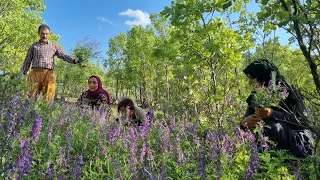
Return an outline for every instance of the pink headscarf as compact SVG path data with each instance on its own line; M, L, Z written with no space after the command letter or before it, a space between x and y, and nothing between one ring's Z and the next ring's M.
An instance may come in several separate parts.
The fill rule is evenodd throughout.
M99 77L95 75L93 75L89 77L89 79L93 77L97 79L98 85L98 89L95 91L93 91L87 90L87 93L89 97L96 98L102 93L106 95L108 103L109 105L110 103L110 97L107 91L102 88L102 83Z

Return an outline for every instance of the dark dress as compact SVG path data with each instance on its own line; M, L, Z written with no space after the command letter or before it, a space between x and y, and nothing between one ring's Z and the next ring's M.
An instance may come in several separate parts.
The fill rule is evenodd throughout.
M265 135L269 137L269 139L276 143L276 148L279 149L288 150L292 154L297 157L307 157L312 155L313 146L313 137L311 132L305 128L308 123L306 108L302 98L298 91L294 90L290 90L289 95L285 100L280 103L278 107L271 107L273 111L272 117L267 119L263 119L265 124L272 128L264 128ZM251 94L247 99L248 107L244 117L246 117L255 113L255 109L251 105L253 95Z
M88 95L87 91L84 91L78 99L77 102L78 105L82 107L86 106L90 106L93 109L97 109L103 104L108 104L108 99L106 95L102 93L97 96L96 98L88 96Z

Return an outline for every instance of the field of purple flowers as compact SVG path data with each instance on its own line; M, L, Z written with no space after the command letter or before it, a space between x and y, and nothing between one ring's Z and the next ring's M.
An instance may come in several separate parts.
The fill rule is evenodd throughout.
M6 89L6 93L0 94L0 179L300 179L315 179L315 171L310 159L297 159L281 151L275 151L270 147L264 146L265 142L259 130L254 133L241 131L237 125L227 128L217 128L214 122L218 115L212 115L205 121L200 122L195 118L185 116L157 118L157 114L148 116L148 120L140 127L131 126L127 127L122 125L126 117L121 117L119 122L115 121L115 117L110 110L98 111L93 111L86 109L80 109L72 104L55 102L49 107L41 101L26 101L21 91L16 90L18 86ZM223 122L228 121L229 116L225 116ZM240 107L235 105L235 109ZM256 144L257 139L260 143Z

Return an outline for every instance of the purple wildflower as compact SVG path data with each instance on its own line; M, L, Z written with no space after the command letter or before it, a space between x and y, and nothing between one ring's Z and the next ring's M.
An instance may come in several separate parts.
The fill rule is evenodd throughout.
M294 172L296 176L295 180L296 179L298 180L302 179L302 177L299 170L299 166L298 163L294 163L293 168Z
M65 108L60 120L60 127L62 127L66 122L67 121L66 116L66 108Z
M178 154L178 162L179 164L183 164L184 163L184 159L183 154L181 151L180 146L180 136L181 135L177 134L176 141L176 151Z
M220 144L220 137L219 133L212 132L210 140L212 144L212 151L214 155L215 159L215 162L214 162L216 169L216 178L217 180L221 178L222 174L221 159L221 153L222 155Z
M189 125L191 126L186 126L186 133L189 135L187 135L189 139L193 139L193 140L197 146L200 145L200 139L197 134L197 129L196 131L197 127L194 125Z
M237 138L242 142L240 143L244 143L244 140L243 133L240 128L241 127L236 127L236 130Z
M100 130L100 131L103 135L107 134L107 123L104 123Z
M82 117L88 113L88 109L87 108L83 108L81 109L79 114L80 118L84 118Z
M148 166L150 174L150 179L155 179L153 172L152 167L153 156L151 151L150 146L151 145L147 144L147 148L148 162L149 160Z
M71 141L71 131L70 127L67 127L66 134L66 141L69 141L67 142Z
M246 179L252 179L252 178L257 171L259 167L259 159L257 146L255 140L255 136L250 132L248 132L248 136L250 145L250 150L251 154L249 168L246 173Z
M129 134L130 138L129 136L131 142L130 145L130 161L131 169L132 173L135 173L136 171L136 153L137 151L136 138L134 130L131 126L129 130Z
M32 138L34 143L37 143L39 139L40 131L42 127L42 118L39 116L37 116L35 121L33 125L33 128L30 134L31 138Z
M150 180L156 180L156 178L153 173L151 173L150 178Z
M229 155L230 158L228 159L233 159L236 155L237 146L238 140L238 138L236 137L232 137L230 144L231 143L230 157Z
M166 129L167 126L166 121L161 121L164 123L163 127L164 125L164 129L161 131L163 132L162 139L162 145L163 143L162 147L164 152L168 152L170 147L170 131L167 127Z
M146 116L149 121L151 122L154 117L155 117L153 112L149 112L151 111L147 112Z
M104 170L101 165L99 172L102 173L104 173Z
M8 124L6 126L8 132L6 138L6 142L9 142L9 139L16 136L16 132L18 131L17 126L17 124L12 113L10 112L7 113Z
M287 89L284 88L283 91L283 95L286 99L289 95L289 91L288 93Z
M69 117L73 117L76 109L75 105L71 105L71 109L70 112Z
M56 125L56 120L54 120L54 122L49 124L47 128L48 136L48 137L47 141L50 142L51 142L53 127L55 123Z
M66 159L67 165L70 161L70 152L72 148L71 147L71 141L70 143L71 139L71 131L70 127L67 127L66 134L67 148L67 154Z
M151 123L150 125L150 120L147 118L142 124L141 128L140 126L139 129L140 133L139 133L142 139L146 138L149 133L150 129L151 125L150 127Z
M59 155L56 161L57 163L60 167L63 167L65 159L64 160L65 154L65 149L64 148L60 148L59 153Z
M78 156L75 165L76 163L76 166L74 172L75 179L77 180L81 179L82 175L83 159L84 158L80 155L81 156Z
M147 144L147 153L149 161L152 161L153 159L152 150L151 152L150 146L151 145Z
M96 114L95 113L91 112L92 113L94 114L89 114L91 115L90 120L92 122L96 122Z
M115 166L113 166L116 173L116 178L119 179L120 177L120 171L118 169L118 161L116 160L114 160L113 165Z
M98 119L98 123L101 124L105 123L105 122L108 112L109 111L104 108L100 108L99 111L100 117Z
M123 151L127 152L128 146L128 141L126 137L125 138L125 133L122 131L124 131L122 128L121 133L122 141L123 147L122 145Z
M201 179L206 179L206 175L205 164L205 147L204 143L201 143L200 148L200 163L199 172Z
M100 139L99 140L99 149L100 153L102 153L106 159L107 156L107 151L105 147L104 148Z
M88 143L88 137L90 132L92 128L91 126L90 126L87 131L84 138L84 145L82 149L82 152L84 152L84 150L85 150Z
M147 147L146 146L146 142L144 142L142 146L142 147L141 153L140 160L143 165L144 159L144 157L146 153Z
M19 103L20 99L19 92L17 89L14 93L13 99L12 99L11 103L11 107L17 107Z
M12 164L10 162L9 167L9 173L8 180L11 179L11 176L12 178L15 172L15 170Z
M45 179L53 179L54 174L55 176L54 168L54 164L51 160L48 164L49 164L46 172Z
M63 180L64 178L63 179L63 174L64 173L60 172L58 178L58 180Z
M230 153L231 145L232 145L230 141L229 142L228 134L224 134L222 138L223 138L223 139L222 143L223 141L222 151L227 155L231 154Z
M167 168L165 162L163 162L161 176L160 175L160 180L166 180L167 179L166 175L167 177Z
M30 150L30 142L26 139L20 139L19 137L20 143L20 150L21 152L16 161L16 166L18 169L18 174L17 179L21 179L25 176L29 175L31 171L32 162L33 158L33 155Z
M176 126L176 122L175 117L171 117L170 119L170 123L169 127L172 132L175 130Z
M118 126L116 125L112 125L114 126L110 127L109 132L109 142L112 144L117 141L120 135L120 131Z

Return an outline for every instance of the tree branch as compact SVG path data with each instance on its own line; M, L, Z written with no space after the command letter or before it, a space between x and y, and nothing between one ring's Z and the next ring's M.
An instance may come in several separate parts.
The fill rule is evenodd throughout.
M201 15L201 18L203 23L204 29L205 29L208 36L209 42L211 42L211 38L209 32L207 30L205 21L203 15Z

